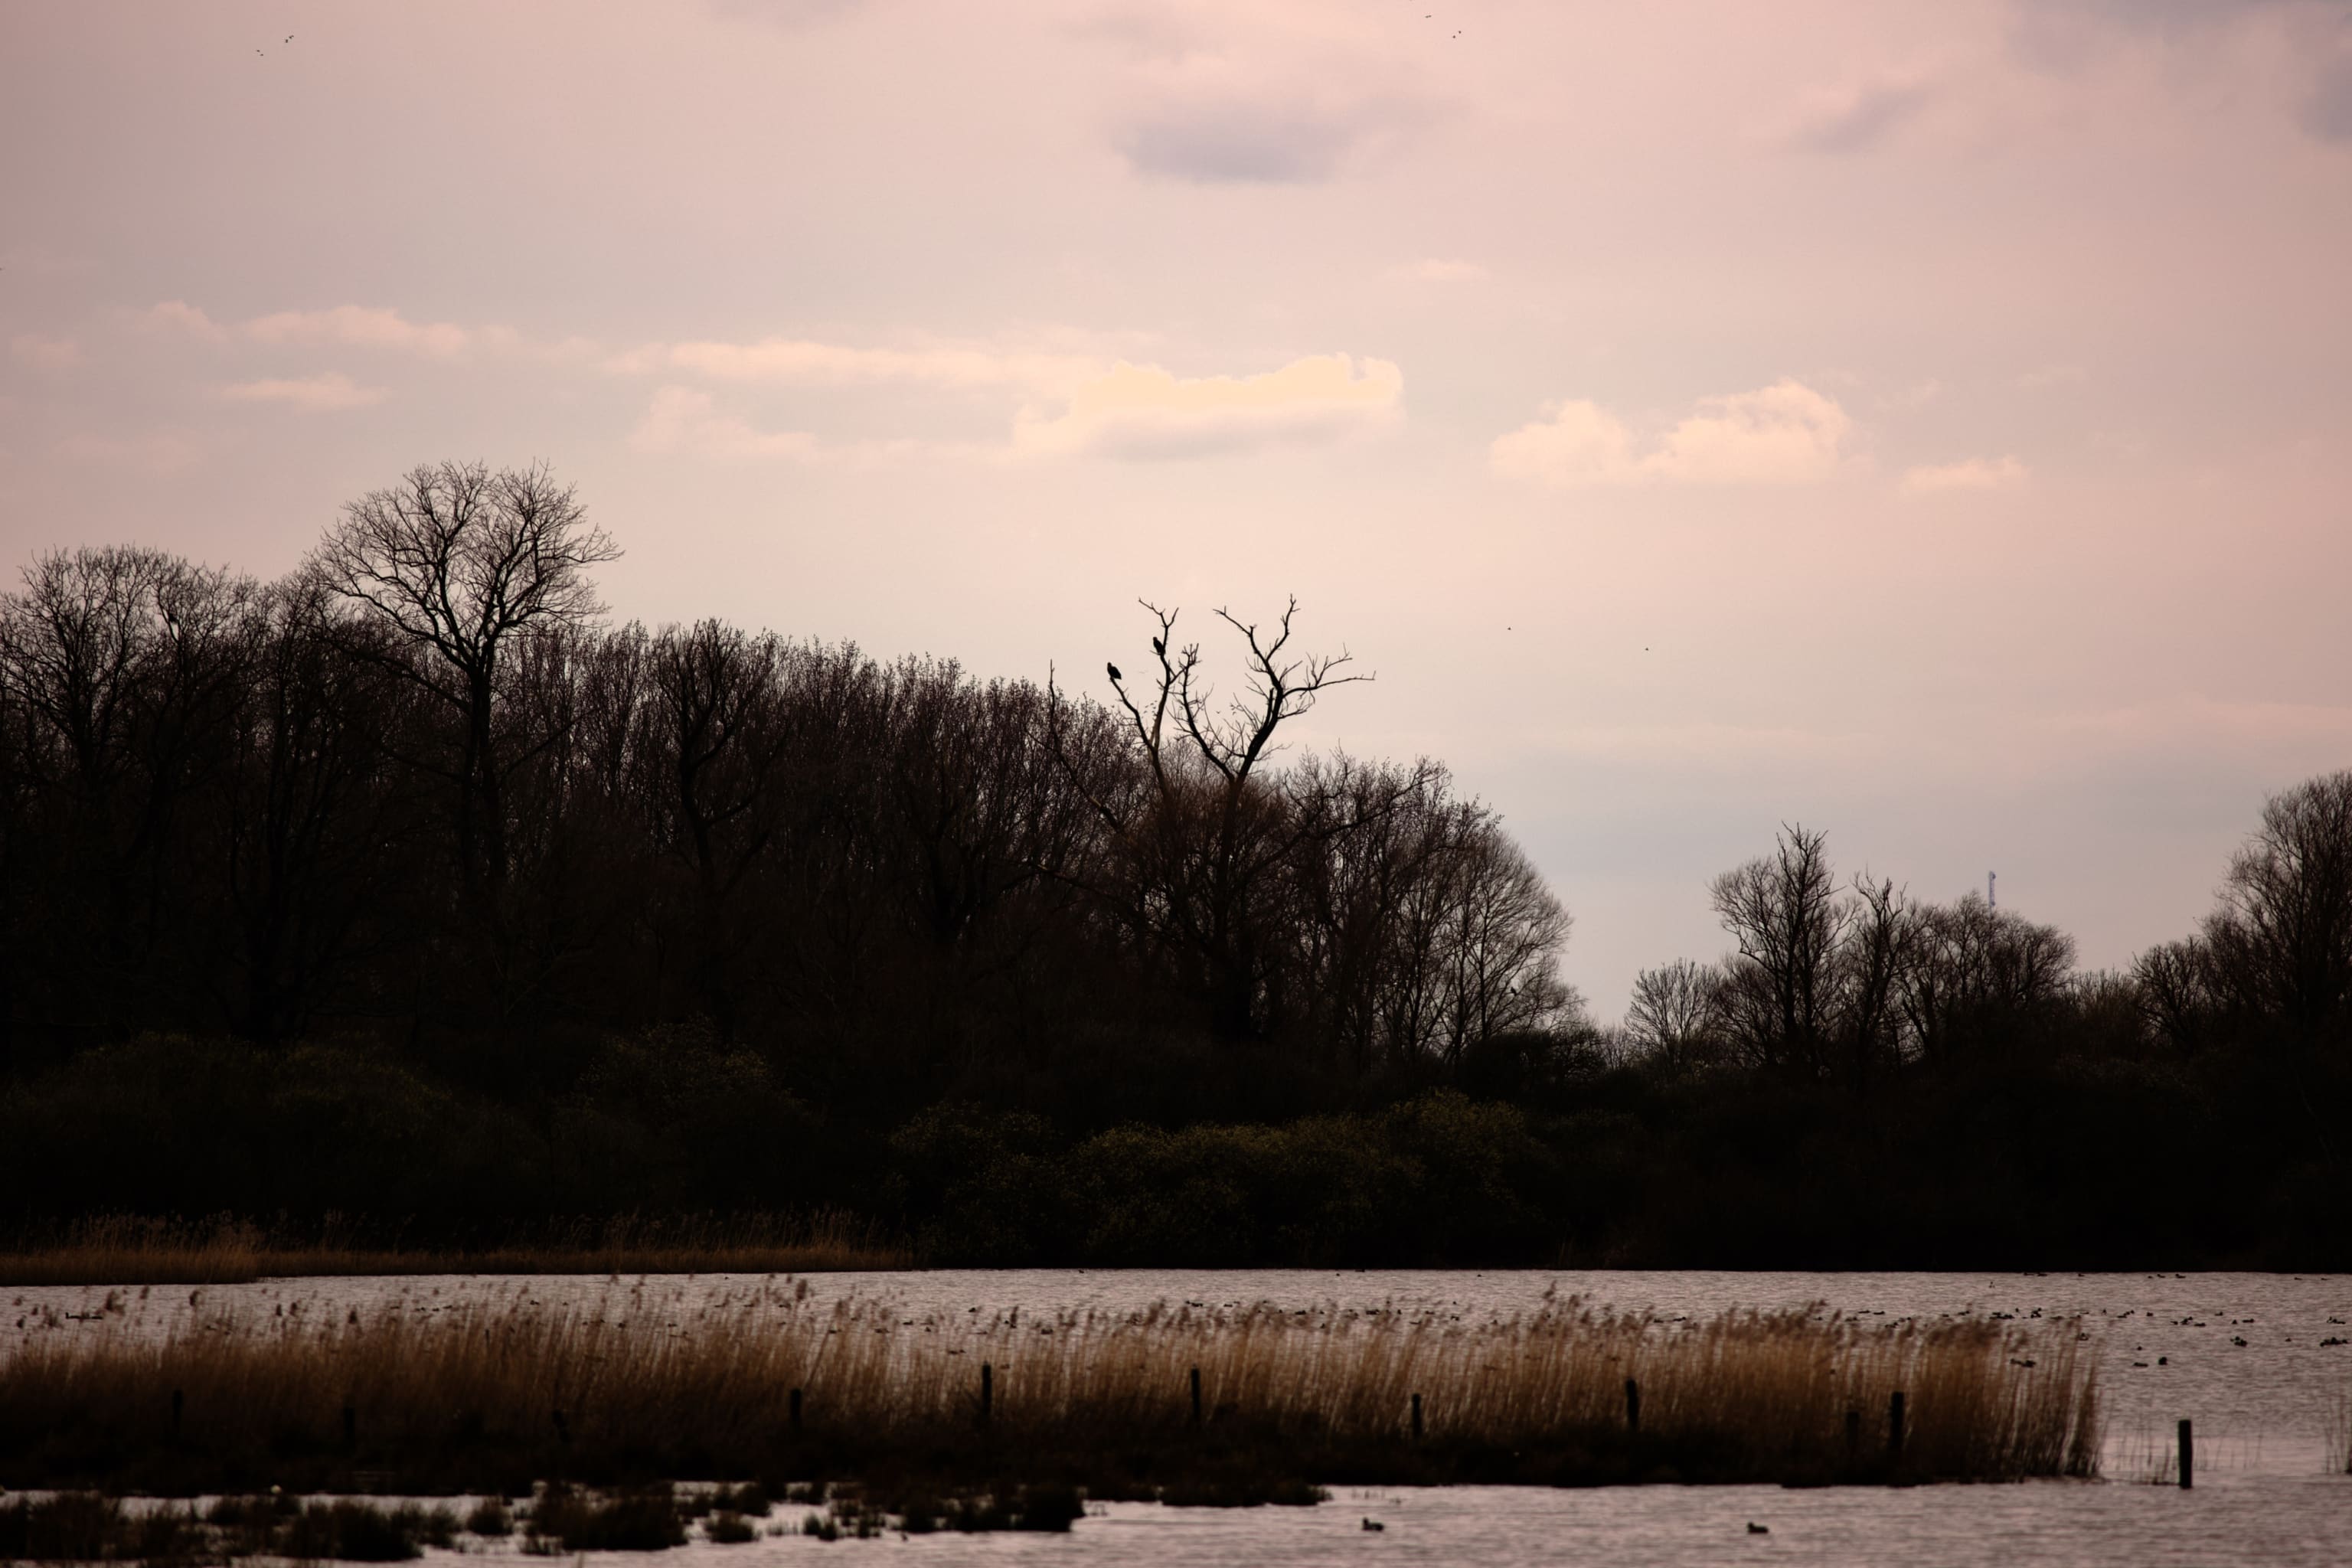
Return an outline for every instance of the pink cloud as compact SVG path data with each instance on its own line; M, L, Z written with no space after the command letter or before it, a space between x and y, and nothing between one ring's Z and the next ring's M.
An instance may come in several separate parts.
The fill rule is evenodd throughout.
M387 396L385 388L361 386L341 373L327 373L305 378L256 380L226 384L216 388L216 395L227 401L281 404L306 412L335 412L373 405Z

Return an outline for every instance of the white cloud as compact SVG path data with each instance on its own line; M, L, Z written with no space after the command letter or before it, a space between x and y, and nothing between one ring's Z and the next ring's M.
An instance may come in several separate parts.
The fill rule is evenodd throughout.
M1642 450L1623 420L1594 402L1575 399L1547 405L1543 418L1495 439L1489 462L1497 474L1562 487L1672 483L1730 485L1793 484L1824 480L1836 473L1853 422L1836 400L1786 378L1757 391L1702 399L1696 408Z
M226 384L215 389L218 396L230 401L283 404L306 412L333 412L368 405L379 402L387 395L383 388L361 386L341 373L327 373L305 378L257 380Z
M20 363L36 369L49 371L66 371L79 363L82 356L78 343L68 338L48 338L29 334L19 334L11 339L11 355Z
M1181 378L1158 366L1121 363L1076 389L1064 412L1052 417L1024 407L1014 426L1013 447L1019 455L1085 454L1130 458L1175 457L1287 442L1322 440L1381 427L1400 416L1402 384L1401 369L1390 361L1335 354L1300 358L1278 369L1254 375Z
M1396 269L1393 275L1408 280L1438 283L1485 282L1490 276L1489 270L1482 265L1462 259L1427 258Z
M807 340L772 338L754 342L695 342L649 345L608 360L607 368L628 374L661 370L691 372L715 380L802 385L910 384L952 388L1013 387L1066 392L1108 367L1105 358L1046 351L1006 350L982 344L956 343L913 347L864 347Z
M495 330L476 333L450 322L419 323L409 321L397 310L346 305L318 311L282 311L246 321L241 332L255 341L276 344L329 344L391 350L445 359L460 354L478 338L510 347L514 334Z
M2012 454L1995 458L1970 458L1948 464L1914 467L1906 471L1899 483L1900 491L1907 495L1999 489L2023 483L2029 477L2029 469Z
M738 417L718 413L710 394L688 387L668 384L658 389L628 441L633 450L656 455L687 455L736 458L814 458L820 454L816 436L805 431L761 432Z
M212 321L204 310L183 300L174 300L158 302L141 318L141 323L150 330L179 332L209 342L225 342L228 335L226 330Z

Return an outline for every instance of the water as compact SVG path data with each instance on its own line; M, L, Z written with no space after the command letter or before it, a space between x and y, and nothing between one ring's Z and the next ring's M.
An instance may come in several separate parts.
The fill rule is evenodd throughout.
M1548 1292L1668 1316L1813 1304L1872 1321L2003 1316L2026 1321L2078 1316L2097 1353L2108 1434L2102 1482L1906 1489L1632 1488L1581 1491L1473 1488L1341 1492L1319 1509L1188 1510L1112 1503L1080 1523L1071 1537L931 1537L826 1545L796 1538L685 1549L693 1557L723 1551L730 1563L822 1551L939 1562L1085 1560L1118 1563L1525 1563L1591 1560L1624 1564L1927 1563L2010 1568L2043 1563L2352 1563L2352 1478L2327 1474L2331 1430L2352 1398L2352 1277L2247 1274L1876 1274L1549 1271L942 1271L807 1276L812 1299L887 1295L909 1314L1142 1309L1154 1301L1438 1309L1471 1321L1535 1310ZM37 1336L104 1332L164 1334L199 1316L343 1318L352 1310L426 1312L479 1300L578 1305L685 1326L696 1312L774 1286L757 1277L329 1279L119 1290L110 1314L104 1288L31 1288L1 1292L0 1352ZM2192 1492L2146 1483L2158 1473L2180 1416L2196 1421L2199 1483Z

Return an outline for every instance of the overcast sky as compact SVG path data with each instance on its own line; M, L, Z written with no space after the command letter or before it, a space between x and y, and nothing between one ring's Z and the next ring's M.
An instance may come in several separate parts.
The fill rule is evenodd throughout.
M1827 829L1836 859L1947 899L2000 871L2001 903L2074 931L2095 965L2189 929L2266 793L2352 756L2352 6L2220 0L1723 4L1322 0L709 0L671 4L0 4L0 576L49 546L133 540L271 576L292 567L344 501L439 457L551 462L628 552L601 578L615 615L655 622L705 615L1040 679L1051 665L1099 693L1105 658L1144 659L1143 596L1175 605L1222 661L1210 609L1264 618L1296 593L1302 641L1379 672L1318 709L1301 742L1440 760L1505 816L1576 917L1566 973L1612 1017L1640 966L1721 951L1704 884L1795 820Z

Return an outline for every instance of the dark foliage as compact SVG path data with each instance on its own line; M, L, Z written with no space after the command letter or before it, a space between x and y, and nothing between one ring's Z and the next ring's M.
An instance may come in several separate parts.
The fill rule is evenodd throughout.
M85 1215L239 1213L274 1225L465 1244L526 1237L561 1216L833 1209L870 1220L937 1262L2150 1263L2248 1260L2343 1266L2326 1202L2344 1190L2352 985L2352 773L2315 779L2271 801L2203 929L2116 975L2078 973L2070 939L1978 900L1923 907L1883 879L1837 879L1822 836L1801 828L1711 889L1734 951L1645 973L1622 1031L1595 1030L1554 973L1569 918L1486 806L1458 798L1437 765L1278 753L1278 732L1352 667L1289 652L1292 619L1219 627L1243 662L1237 701L1212 704L1202 655L1157 610L1150 677L1116 679L1109 706L923 658L892 661L707 622L656 630L599 623L588 570L614 552L546 474L440 465L354 504L300 574L268 586L142 548L44 555L0 609L0 1226L31 1237ZM2147 1172L2188 1157L2201 1176L2162 1188Z

